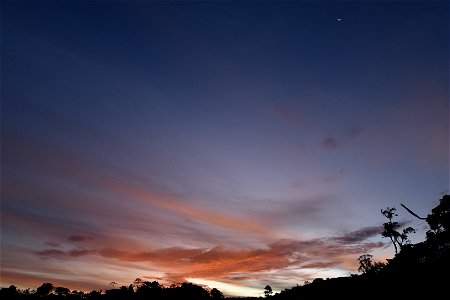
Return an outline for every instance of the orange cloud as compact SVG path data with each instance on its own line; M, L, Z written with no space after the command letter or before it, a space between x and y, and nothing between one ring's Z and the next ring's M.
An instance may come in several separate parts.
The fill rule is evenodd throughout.
M98 250L73 250L65 252L51 249L38 252L37 255L58 258L62 256L91 255L98 255L104 258L128 262L146 262L150 263L151 268L163 271L171 277L176 279L192 277L216 280L226 278L233 274L245 274L249 275L268 272L290 268L329 268L342 266L347 259L341 259L342 253L357 255L382 247L383 243L372 243L359 240L355 243L342 243L340 239L333 238L304 241L280 240L263 249L253 249L233 250L218 246L211 249L196 248L190 249L178 247L148 250L140 252L136 251L106 248Z
M382 243L373 243L364 241L373 234L370 228L363 229L348 233L342 236L301 241L291 240L279 240L261 248L236 250L220 246L209 248L191 248L175 247L160 249L147 248L144 252L124 244L113 247L101 247L101 243L97 244L98 248L68 248L60 245L38 251L24 252L21 257L30 257L32 263L22 266L14 265L14 261L6 262L2 282L14 284L14 280L18 278L22 272L27 280L19 282L36 284L45 281L80 289L82 278L66 277L69 271L64 267L71 266L70 273L76 270L83 270L87 264L95 263L97 272L101 270L102 275L81 273L87 282L83 290L90 290L95 282L97 288L106 286L108 282L122 280L124 284L133 280L137 277L158 277L160 282L166 284L184 281L188 278L197 278L244 286L258 286L264 281L280 288L288 287L303 280L309 280L321 272L332 274L334 270L351 272L355 271L356 257L362 253L370 252L384 246ZM40 273L27 272L28 269L32 270L42 265L42 259L45 259L44 269L40 269ZM106 269L112 270L109 276L104 273ZM78 247L78 240L74 246Z

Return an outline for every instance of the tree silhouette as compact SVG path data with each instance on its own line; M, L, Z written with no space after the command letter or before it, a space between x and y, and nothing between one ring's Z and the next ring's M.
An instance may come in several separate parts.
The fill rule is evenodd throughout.
M70 290L68 288L62 287L57 287L54 289L56 294L60 296L68 296L70 294Z
M450 227L450 195L444 195L440 201L439 205L432 209L432 213L427 216L426 220L429 225L431 230L430 232L437 234L445 231L449 231Z
M102 295L101 291L98 291L95 290L91 291L91 292L87 294L88 298L88 299L95 300L101 299Z
M359 265L358 271L363 273L367 273L371 270L373 266L373 262L372 260L373 256L369 254L364 254L357 258Z
M266 285L264 289L265 298L266 297L267 297L271 296L273 292L271 286L267 285Z
M133 283L133 287L134 286L137 288L141 287L143 285L144 281L140 278L136 278Z
M378 273L385 265L384 263L380 262L373 262L373 256L370 254L363 254L357 258L359 265L358 271L363 273L364 274L369 274Z
M160 299L169 300L184 299L201 300L205 300L210 299L210 295L208 291L202 287L198 285L188 282L183 282L181 285L177 284L173 284L169 287L163 289L163 296L159 297L151 298L152 299Z
M13 299L17 296L18 290L16 286L12 285L11 285L7 288L2 288L0 291L0 295L2 299Z
M75 297L72 298L78 299L76 298L81 299L85 299L86 297L86 296L85 292L81 291L74 290L70 293Z
M143 281L136 290L136 295L138 299L160 299L163 292L163 287L156 281L151 282L147 281Z
M393 221L393 217L398 216L396 213L396 207L389 208L388 206L385 210L381 210L381 212L389 221L383 224L384 229L381 235L384 237L389 237L394 246L395 250L395 254L398 254L399 250L401 250L404 245L409 243L408 235L416 231L411 227L404 228L402 232L397 231L400 227L400 223Z
M214 288L212 290L211 288L210 294L212 299L220 299L224 298L224 297L223 293L218 290L219 289Z
M39 296L46 296L51 293L54 288L53 284L51 283L44 283L39 287L37 288L36 293Z

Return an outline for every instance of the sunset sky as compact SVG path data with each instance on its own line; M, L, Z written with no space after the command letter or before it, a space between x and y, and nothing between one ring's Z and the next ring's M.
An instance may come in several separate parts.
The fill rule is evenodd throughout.
M84 291L110 288L109 282L127 285L139 278L167 284L188 281L217 288L227 295L260 296L268 283L275 292L318 277L346 276L357 271L357 256L370 252L379 260L392 257L395 249L378 233L385 219L379 211L388 206L397 206L400 221L419 230L411 240L422 241L427 227L400 207L401 202L424 217L449 188L449 3L445 1L322 2L302 1L276 2L161 2L139 1L15 2L1 1L1 287L35 288L44 282Z

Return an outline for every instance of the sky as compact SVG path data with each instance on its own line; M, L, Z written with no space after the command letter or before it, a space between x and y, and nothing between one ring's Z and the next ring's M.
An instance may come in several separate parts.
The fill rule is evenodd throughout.
M369 252L379 261L394 256L393 246L379 234L385 219L379 210L397 206L398 222L418 229L411 241L422 241L428 227L400 207L401 202L418 214L425 217L449 189L449 7L448 1L251 2L58 1L20 2L1 1L1 287L37 288L44 282L84 291L112 288L110 282L127 285L137 278L168 284L188 281L217 288L227 295L260 296L267 284L277 291L318 278L345 276L357 272L357 256Z

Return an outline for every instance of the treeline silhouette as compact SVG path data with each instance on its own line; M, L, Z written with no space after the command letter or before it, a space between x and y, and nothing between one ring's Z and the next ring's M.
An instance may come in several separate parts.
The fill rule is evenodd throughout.
M274 300L283 300L317 298L321 299L327 297L349 299L373 298L402 299L422 297L426 299L438 295L442 298L449 291L450 249L450 195L444 195L437 205L426 218L421 218L403 205L413 216L426 220L429 227L425 241L414 244L409 243L408 235L415 232L413 228L408 227L400 231L401 225L393 220L397 216L395 208L388 208L380 212L389 220L383 224L384 230L380 234L384 237L389 238L395 247L395 256L385 262L373 262L372 255L365 253L358 258L360 275L354 274L348 277L343 277L328 279L317 278L311 282L284 290L273 295L271 287L267 285L264 289L265 297ZM1 288L0 293L1 299L34 300L60 299L73 300L168 300L176 299L185 300L196 300L219 299L224 298L223 293L216 289L208 289L192 283L175 284L165 287L156 281L143 281L138 278L133 284L103 291L93 291L89 293L78 291L71 291L64 287L55 287L50 283L45 283L35 290L19 290L13 285L8 288Z
M67 288L63 287L56 287L51 283L44 283L35 290L19 290L13 285L8 288L1 288L0 293L1 299L33 300L37 299L56 300L149 300L152 299L157 300L174 300L178 299L195 300L202 300L221 299L225 297L222 292L215 288L209 290L201 286L192 283L186 282L179 284L175 284L165 287L156 281L143 281L137 278L134 283L127 286L122 286L119 288L112 288L103 292L94 290L88 293L81 291L71 291Z

